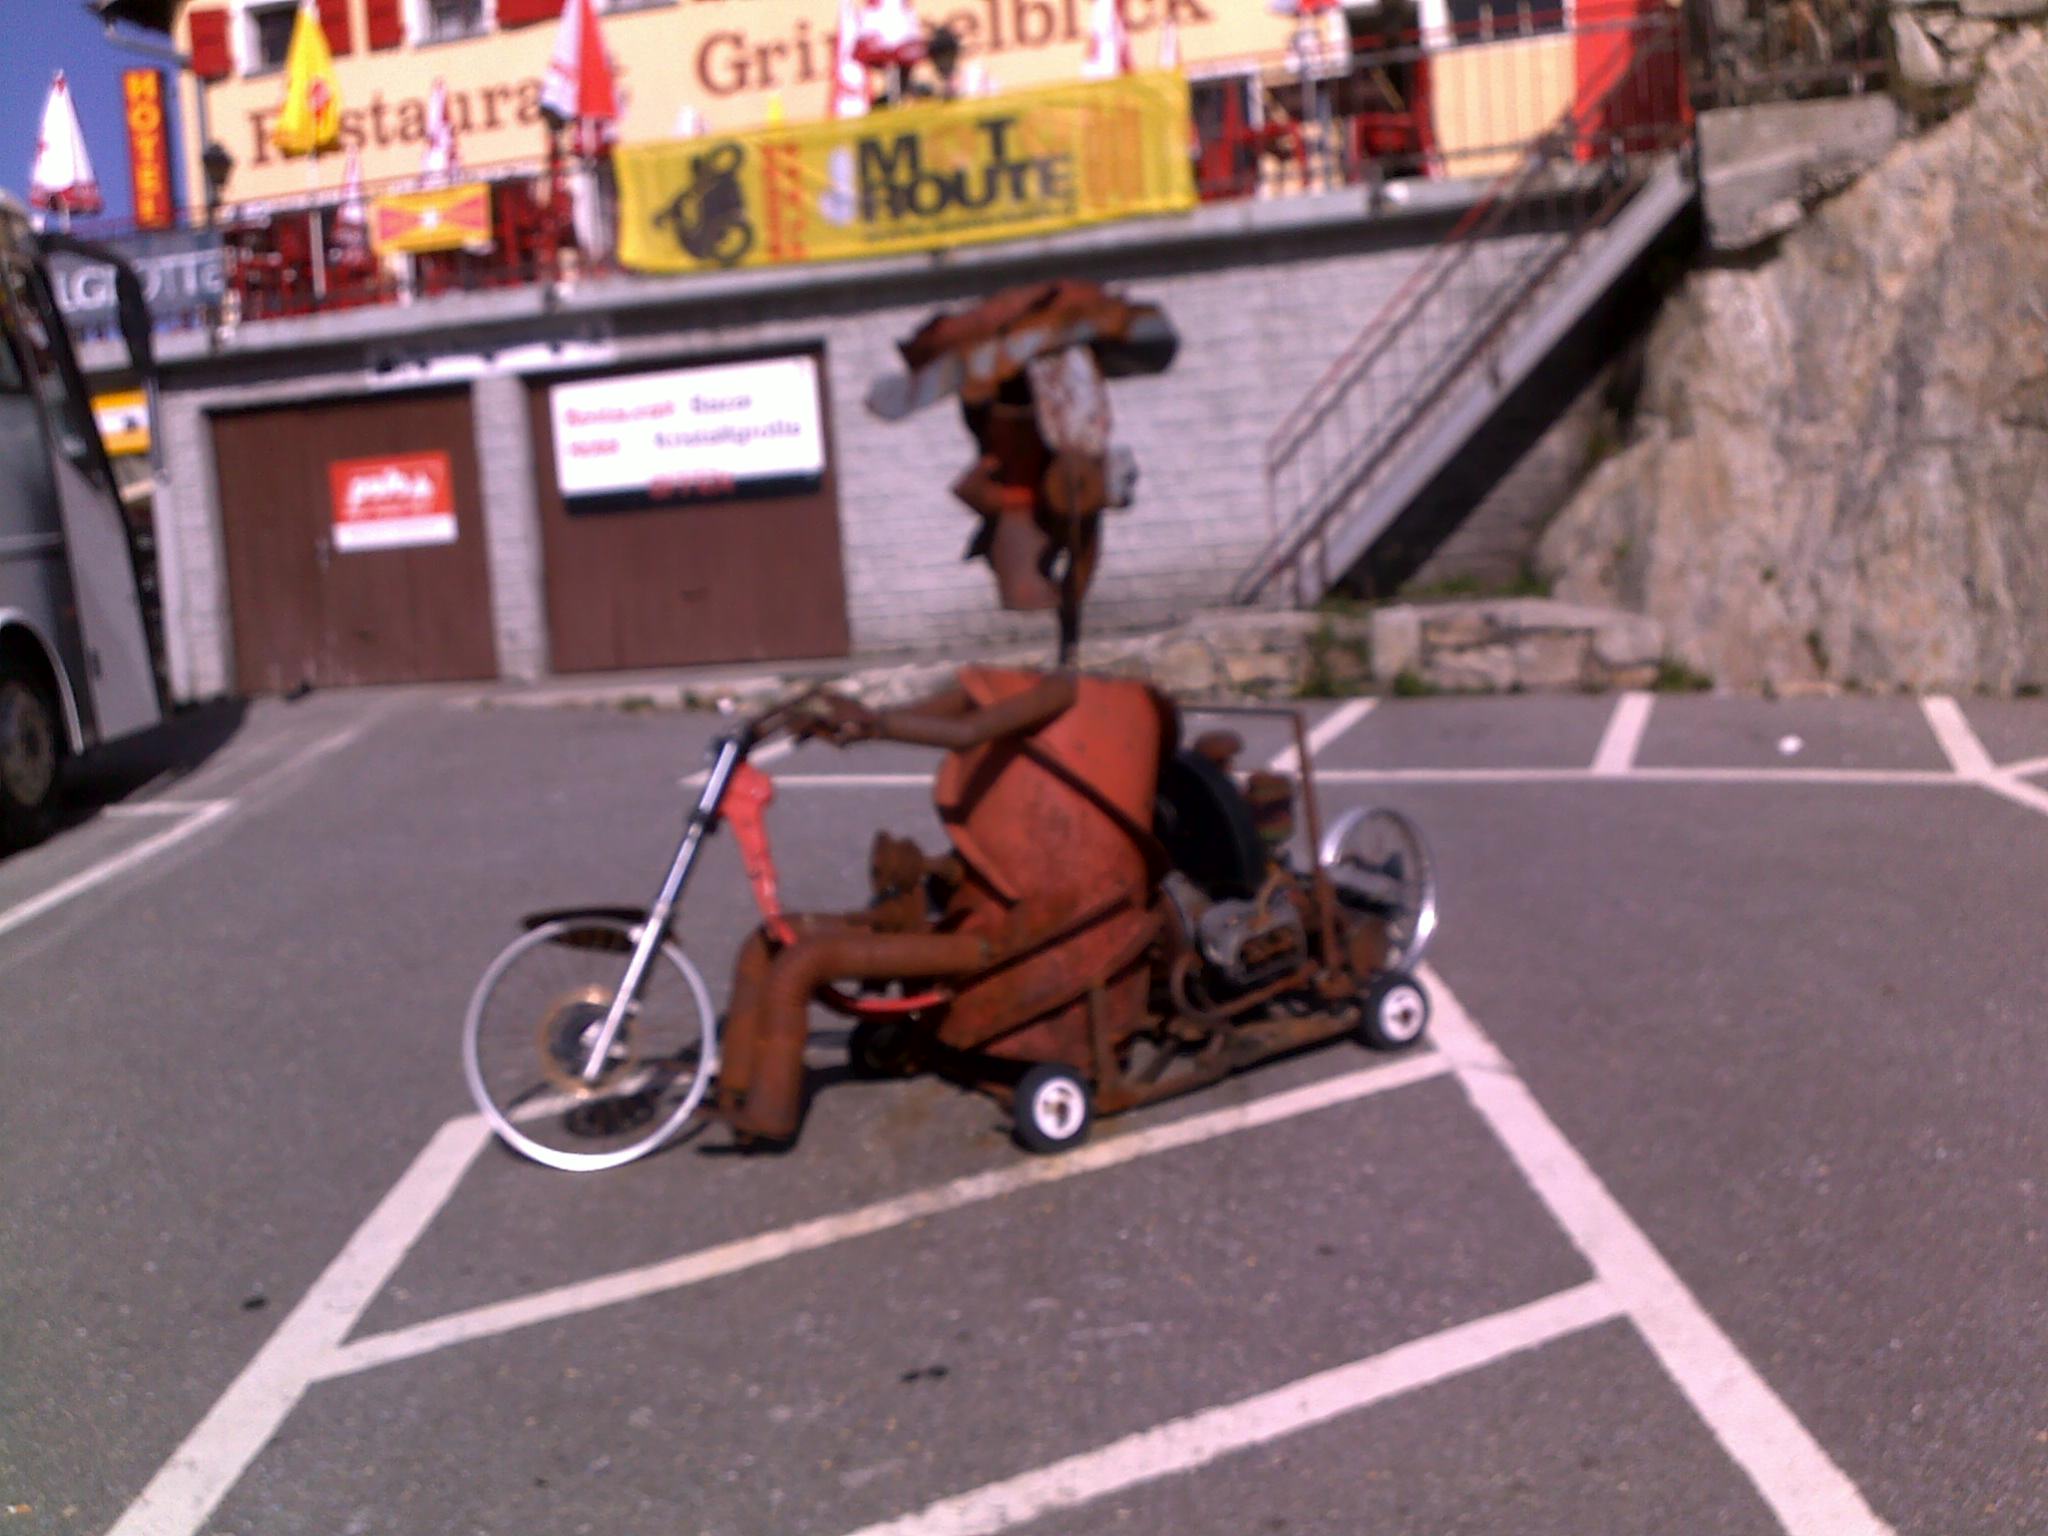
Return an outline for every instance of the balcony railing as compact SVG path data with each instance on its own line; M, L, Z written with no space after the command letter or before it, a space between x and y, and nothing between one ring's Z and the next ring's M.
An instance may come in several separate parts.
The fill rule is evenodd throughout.
M1346 188L1375 188L1393 206L1424 182L1464 181L1483 189L1539 146L1581 161L1614 153L1618 121L1669 124L1684 108L1711 100L1854 90L1881 76L1882 63L1865 32L1798 38L1747 70L1737 69L1725 37L1701 38L1700 7L1638 15L1584 0L1572 11L1505 6L1478 22L1402 33L1314 39L1284 53L1211 63L1193 81L1194 131L1189 148L1202 201L1292 197ZM574 168L577 183L528 161L457 171L459 180L486 182L491 209L488 241L474 248L396 259L378 258L331 188L294 206L229 207L220 219L222 291L216 310L165 314L166 324L236 324L550 282L611 270L608 203L589 167ZM1616 117L1579 125L1580 143L1558 146L1559 121L1617 56L1654 38L1661 56L1655 71L1631 70L1628 101ZM417 189L416 178L362 189L365 208L382 192ZM92 232L102 238L120 231L104 220Z

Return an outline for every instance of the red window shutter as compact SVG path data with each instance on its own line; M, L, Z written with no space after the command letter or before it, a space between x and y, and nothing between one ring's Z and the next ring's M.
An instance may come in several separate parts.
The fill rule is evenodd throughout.
M563 0L499 0L497 11L499 27L512 27L536 23L558 17L563 7Z
M366 44L372 51L399 47L404 41L404 25L401 0L366 0Z
M335 55L344 55L352 50L352 40L349 9L349 0L318 0L318 15L331 52Z
M201 79L209 81L223 79L232 74L232 60L228 39L229 13L224 7L193 9L189 15L189 48L192 72Z

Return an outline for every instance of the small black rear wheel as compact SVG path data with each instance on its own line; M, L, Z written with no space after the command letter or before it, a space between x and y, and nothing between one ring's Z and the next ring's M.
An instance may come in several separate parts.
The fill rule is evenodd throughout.
M39 840L49 832L62 754L54 704L45 690L20 677L0 678L0 847L20 847Z
M1408 1049L1423 1039L1430 1019L1430 1004L1427 992L1415 978L1401 970L1382 972L1366 991L1357 1031L1360 1042L1375 1050L1392 1051Z
M1018 1084L1013 1104L1014 1136L1020 1146L1031 1153L1046 1154L1071 1150L1085 1142L1092 1126L1092 1098L1085 1080L1070 1067L1044 1062L1029 1069Z

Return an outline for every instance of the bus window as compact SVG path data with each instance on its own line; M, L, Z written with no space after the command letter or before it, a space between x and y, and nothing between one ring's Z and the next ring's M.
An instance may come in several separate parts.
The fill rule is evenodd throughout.
M94 485L105 490L107 484L87 395L72 363L52 298L30 269L9 265L5 270L18 332L28 357L52 434L65 457Z
M27 393L27 384L10 338L12 328L7 323L7 312L4 302L0 302L0 394L16 394Z

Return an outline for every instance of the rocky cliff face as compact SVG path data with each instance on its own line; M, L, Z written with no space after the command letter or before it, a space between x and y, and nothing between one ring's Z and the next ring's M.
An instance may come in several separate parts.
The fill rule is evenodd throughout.
M1657 320L1630 444L1600 466L1542 539L1537 561L1562 599L1643 611L1663 624L1672 654L1728 687L1789 689L1822 685L2003 690L2048 684L2048 40L2033 32L1994 51L1972 106L1923 137L1900 145L1875 169L1793 231L1759 264L1697 271Z

